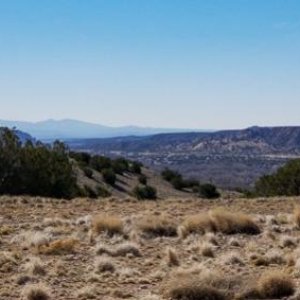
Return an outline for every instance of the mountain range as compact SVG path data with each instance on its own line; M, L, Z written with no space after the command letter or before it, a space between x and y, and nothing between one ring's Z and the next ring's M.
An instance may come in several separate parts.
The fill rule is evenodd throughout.
M254 155L287 154L300 154L300 126L288 127L259 127L255 126L246 129L236 130L226 130L214 132L169 133L146 136L132 136L102 139L77 140L73 142L80 146L80 144L85 148L102 151L140 152L157 152L161 153L165 152L170 153L178 152L191 153L191 152L204 155Z
M12 121L0 120L0 126L4 127L13 128L23 131L42 141L46 141L58 139L65 140L70 139L99 138L103 138L129 136L140 136L151 135L160 133L183 132L192 130L183 129L161 128L156 128L132 126L114 127L107 126L91 123L70 119L58 120L49 119L44 121L36 122Z
M290 159L300 157L300 126L290 127L254 127L238 130L227 130L211 132L170 133L139 137L123 137L104 139L97 139L73 140L68 142L69 146L75 150L92 152L110 156L122 156L141 161L146 165L158 170L168 167L177 170L187 177L192 177L205 182L210 181L224 188L249 188L260 176L272 173Z

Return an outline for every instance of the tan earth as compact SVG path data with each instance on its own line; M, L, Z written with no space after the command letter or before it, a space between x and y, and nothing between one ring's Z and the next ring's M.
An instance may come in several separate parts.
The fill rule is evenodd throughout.
M294 209L300 202L300 198L239 199L229 195L219 200L207 200L196 198L183 198L161 199L157 201L139 201L129 198L125 199L111 198L103 200L75 199L71 201L24 197L1 197L0 237L0 299L26 299L33 300L56 299L206 299L300 299L298 292L300 288L300 224L299 211Z

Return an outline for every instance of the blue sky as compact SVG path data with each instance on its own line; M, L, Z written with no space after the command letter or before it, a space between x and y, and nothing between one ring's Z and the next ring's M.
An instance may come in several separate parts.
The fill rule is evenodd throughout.
M187 128L241 128L253 125L300 125L300 0L294 0L97 0L13 0L9 1L1 0L0 8L0 119L7 119L37 121L50 118L72 118L115 126L132 124L145 126Z

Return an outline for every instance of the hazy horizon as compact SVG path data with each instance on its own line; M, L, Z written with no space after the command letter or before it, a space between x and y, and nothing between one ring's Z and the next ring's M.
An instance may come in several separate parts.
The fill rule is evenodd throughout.
M183 1L173 0L159 1L133 0L97 1L61 0L53 1L15 0L0 2L0 119L36 122L48 119L74 119L109 126L134 126L167 128L206 129L212 130L245 128L253 126L280 126L299 125L300 97L300 2L293 0L241 0Z

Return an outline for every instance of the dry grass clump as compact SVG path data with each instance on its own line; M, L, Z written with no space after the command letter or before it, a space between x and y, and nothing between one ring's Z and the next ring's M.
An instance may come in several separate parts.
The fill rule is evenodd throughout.
M79 242L77 239L72 238L68 238L66 239L62 239L51 242L48 246L44 246L39 249L39 252L45 254L54 255L58 255L63 254L76 252L75 251L76 244L77 246Z
M102 273L107 272L111 273L115 272L116 268L112 261L112 259L108 257L99 257L101 258L97 258L95 264L95 272L98 273Z
M16 259L12 253L7 251L4 251L0 252L0 269L3 269L1 268L7 265L10 266L15 265L17 264L17 260Z
M214 247L211 243L205 242L203 242L200 246L200 252L203 256L213 258L214 256Z
M93 233L97 234L98 235L102 233L105 233L111 236L118 234L122 234L123 232L123 223L121 219L119 217L111 215L97 215L99 216L95 216L92 220L92 227Z
M48 245L51 240L52 236L48 233L46 233L39 231L26 231L28 232L23 232L16 236L11 240L11 243L15 243L19 244L24 248L28 248L32 247L39 248L43 246Z
M96 249L95 253L96 251L96 255L102 255L106 254L107 255L113 256L113 251L114 253L113 249L110 248L110 247L100 244L101 245L97 245Z
M180 236L183 238L187 237L190 234L203 234L207 232L212 232L216 231L215 225L210 218L210 216L206 213L202 213L197 215L189 216L183 221L182 225L178 228L180 231Z
M296 247L297 245L297 241L294 237L286 235L285 235L281 237L281 246L284 247Z
M126 242L117 246L115 250L111 253L114 256L124 256L131 255L135 257L141 257L142 255L140 250L137 244L130 242Z
M241 243L238 239L234 238L231 238L229 241L229 245L233 247L241 247Z
M293 220L295 224L299 229L300 227L300 206L296 206L294 209L293 214Z
M228 283L226 279L222 278L215 274L210 272L203 272L199 274L187 273L178 273L174 275L168 280L163 289L166 297L171 299L180 300L196 300L200 299L211 300L223 300L230 299L226 289L228 288Z
M91 285L86 285L88 286L84 287L77 291L76 296L80 299L96 299L96 297L97 295L95 286Z
M176 250L170 247L169 246L166 250L166 257L167 265L171 267L174 266L179 266L180 264L178 256Z
M47 300L51 299L50 293L48 288L41 284L31 284L33 285L29 285L24 288L23 295L24 299L29 300Z
M254 235L260 233L260 229L251 217L242 213L233 213L229 212L222 208L221 208L210 211L209 215L211 220L215 225L216 230L225 234L236 234L240 233Z
M243 265L245 264L241 256L241 254L235 251L229 253L227 253L222 256L221 259L224 263L224 264L229 265Z
M295 291L295 286L293 280L287 275L283 272L277 271L272 271L262 275L258 282L257 286L257 290L262 299L279 299L293 295Z
M160 236L173 237L177 236L177 227L168 217L164 216L149 216L143 220L139 223L139 229L148 237L158 237Z
M56 217L52 218L45 218L42 223L44 226L49 227L47 226L56 227L66 225L70 223L68 220L63 219Z
M284 254L279 251L275 250L270 250L272 251L267 252L265 256L268 262L268 264L273 264L282 265L286 263L286 258L285 260Z
M226 234L250 234L252 235L260 233L260 228L251 217L242 213L232 213L220 208L208 212L193 216L187 217L180 228L181 235L184 239L188 235L192 233L198 233L203 234L209 232L220 232Z
M46 274L46 270L44 265L40 259L41 258L36 257L32 257L26 264L24 268L30 275L39 275L43 276Z
M96 255L104 255L115 256L115 257L119 256L124 257L130 255L136 257L141 257L142 255L138 245L132 242L124 242L124 243L117 245L116 248L109 247L104 245L98 245L96 248Z

